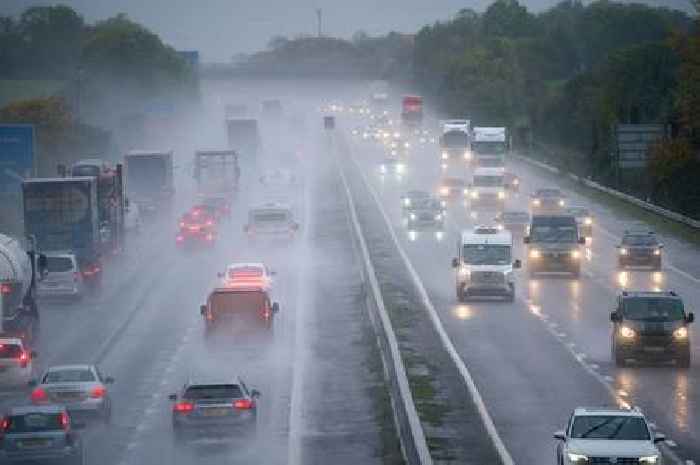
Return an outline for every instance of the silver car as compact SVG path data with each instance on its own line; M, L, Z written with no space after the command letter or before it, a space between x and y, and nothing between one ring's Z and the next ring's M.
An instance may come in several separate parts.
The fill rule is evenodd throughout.
M112 377L104 376L95 365L70 365L54 366L47 369L38 381L33 381L29 384L35 386L31 394L31 402L37 405L48 404L57 404L64 405L72 417L88 416L97 417L108 423L111 417L111 400L107 386L115 381Z
M45 254L47 258L47 269L48 273L45 278L38 282L38 292L41 297L68 297L76 299L82 298L84 291L84 284L82 275L80 271L76 257L73 253L67 252L49 252Z

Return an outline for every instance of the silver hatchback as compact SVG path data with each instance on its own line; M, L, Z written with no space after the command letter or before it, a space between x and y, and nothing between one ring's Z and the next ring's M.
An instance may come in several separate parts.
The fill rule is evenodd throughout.
M65 297L79 299L83 297L84 289L84 283L75 254L67 253L50 252L45 254L47 258L47 276L38 282L38 292L41 297Z

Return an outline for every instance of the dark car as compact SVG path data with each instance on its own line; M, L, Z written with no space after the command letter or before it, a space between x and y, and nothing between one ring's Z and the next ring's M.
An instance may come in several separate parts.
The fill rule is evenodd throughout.
M59 463L69 465L82 465L84 461L83 454L83 444L80 437L73 427L70 416L64 407L52 405L34 406L17 407L10 409L0 422L0 430L2 434L2 439L0 443L0 463Z
M655 270L660 270L662 267L662 254L663 244L660 243L656 235L653 231L636 230L627 230L623 236L620 245L617 246L618 250L618 267L625 268L636 266L650 267Z
M556 214L562 212L566 204L566 197L559 189L553 188L541 188L531 195L530 204L532 214Z
M205 305L200 306L200 312L205 321L207 333L212 332L219 326L226 325L230 329L246 334L260 330L272 330L274 316L279 310L279 304L271 301L268 291L264 286L251 286L248 282L241 285L232 285L225 288L214 289L210 294Z
M679 367L686 368L690 367L690 338L688 325L694 321L694 313L686 313L682 299L673 292L632 292L624 291L618 298L617 307L610 317L613 323L612 336L612 356L617 366L625 366L628 359L657 361L662 360L676 360Z
M573 216L561 215L534 215L528 230L528 235L524 237L524 243L528 245L528 271L531 276L541 272L569 272L576 278L580 275L581 265L581 259L580 244L585 244L585 238L580 236L576 220Z
M423 230L434 231L443 231L445 226L445 210L440 200L432 197L431 198L414 200L411 205L406 210L406 226L409 231L419 231Z
M238 376L228 379L198 379L188 381L179 394L170 394L169 399L174 402L172 406L172 425L175 439L179 444L189 439L202 438L231 438L238 437L248 432L254 434L257 426L257 400L261 394L256 390L248 388Z

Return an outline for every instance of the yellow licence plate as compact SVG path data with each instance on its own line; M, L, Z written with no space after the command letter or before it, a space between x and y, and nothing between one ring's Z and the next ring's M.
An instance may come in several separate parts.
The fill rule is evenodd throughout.
M206 416L224 416L228 414L230 410L231 409L223 408L209 408L204 410L203 411L203 415Z

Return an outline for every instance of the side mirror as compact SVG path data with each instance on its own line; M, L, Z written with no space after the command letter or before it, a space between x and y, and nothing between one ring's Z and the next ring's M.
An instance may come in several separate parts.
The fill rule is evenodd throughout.
M458 268L460 264L460 262L458 258L453 258L451 264L453 269L454 268Z
M224 278L225 274L222 272L217 272L217 277L220 278Z
M35 351L31 351L30 353L30 357L33 359L38 358L38 353Z
M251 397L256 398L257 398L261 397L261 393L256 389L252 389L251 392Z
M172 401L176 401L177 399L177 394L170 394L168 397L169 400Z
M553 438L559 440L565 441L566 440L566 436L564 431L558 431L553 434Z
M48 260L45 254L39 254L38 256L37 263L40 275L43 276L47 275L48 269Z
M578 239L578 243L581 244L585 245L586 243L586 238L584 237L579 237Z
M299 224L295 222L296 223L292 223L291 228L291 229L295 231L299 230L300 226Z
M655 444L660 443L666 441L666 437L664 434L660 433L655 433L654 436L654 442Z
M33 387L37 386L38 383L36 379L32 379L28 381L27 384L29 387Z
M522 263L521 260L517 259L516 259L513 264L513 268L516 269L520 269L522 267Z
M272 270L268 270L268 274L271 276L276 276L277 274L277 272Z
M276 302L275 301L272 305L272 312L274 313L278 313L280 309L279 304Z
M523 242L526 244L528 244L532 241L531 240L530 236L525 236L523 238Z
M621 321L621 318L618 312L617 311L613 311L610 315L610 321L616 323Z
M107 376L104 381L106 385L107 384L112 384L116 381L115 380L112 376Z
M201 305L200 308L200 315L204 316L206 314L207 310L207 309L206 305Z
M686 318L686 322L689 323L693 323L694 321L694 314L695 313L691 312L687 314Z
M658 248L661 249L665 248L664 247L664 244L660 243L662 244L658 244Z

